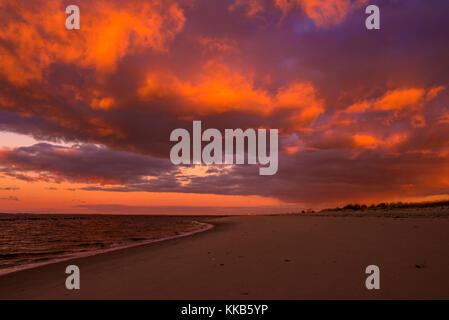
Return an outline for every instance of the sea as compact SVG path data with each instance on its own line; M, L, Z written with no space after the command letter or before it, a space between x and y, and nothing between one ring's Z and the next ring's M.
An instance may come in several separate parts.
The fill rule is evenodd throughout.
M200 222L193 216L168 216L130 215L76 215L54 214L0 214L0 275L45 264L96 254L142 244L160 241L183 236L197 232L211 227L211 225Z

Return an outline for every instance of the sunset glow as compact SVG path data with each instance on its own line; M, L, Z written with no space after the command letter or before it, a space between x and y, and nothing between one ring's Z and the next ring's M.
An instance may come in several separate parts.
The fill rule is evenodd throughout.
M384 1L381 31L369 32L364 26L366 0L225 0L172 0L124 1L116 0L78 1L81 12L81 30L65 29L67 0L1 0L0 5L0 212L105 213L185 213L278 213L354 203L444 199L449 196L449 45L447 38L449 2L445 1ZM193 120L201 120L204 128L279 128L279 165L274 176L259 176L257 166L175 166L170 161L170 132L176 128L191 129Z

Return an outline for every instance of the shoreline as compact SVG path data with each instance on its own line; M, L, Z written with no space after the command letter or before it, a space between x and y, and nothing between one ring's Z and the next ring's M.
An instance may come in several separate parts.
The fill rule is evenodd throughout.
M69 261L80 258L84 258L99 255L106 253L124 249L146 245L179 238L186 237L202 232L212 229L214 226L213 224L201 222L194 220L193 223L198 224L204 227L196 230L183 232L179 234L155 239L139 241L122 245L115 246L104 249L98 249L85 252L75 253L69 256L65 257L56 258L41 262L19 265L12 267L8 268L0 269L0 278L6 275L26 270L37 268L44 266L61 262Z
M8 274L0 277L0 299L153 299L222 300L271 299L275 300L318 299L449 299L449 275L446 270L449 265L449 220L429 218L397 219L373 217L360 218L352 217L241 216L214 219L213 232L199 232L191 237L185 237L132 247L87 257L74 259L72 263L80 267L81 289L71 291L64 288L66 263L60 262ZM379 266L381 274L381 290L366 290L365 285L365 267L373 264Z

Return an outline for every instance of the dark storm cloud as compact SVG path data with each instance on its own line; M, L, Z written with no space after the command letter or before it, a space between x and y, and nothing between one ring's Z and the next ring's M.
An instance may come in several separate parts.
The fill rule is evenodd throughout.
M174 166L169 161L131 153L111 150L107 148L90 144L67 147L53 145L44 143L40 143L29 147L22 147L11 150L4 150L0 152L0 163L4 166L3 173L20 179L45 180L68 180L74 182L86 182L104 184L123 184L137 182L146 177L153 176L162 176L174 170ZM39 178L23 176L23 172L35 172L40 174Z

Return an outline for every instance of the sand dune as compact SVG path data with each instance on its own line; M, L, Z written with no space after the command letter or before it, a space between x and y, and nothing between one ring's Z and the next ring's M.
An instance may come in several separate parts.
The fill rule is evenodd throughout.
M335 299L412 299L449 298L449 218L410 218L398 219L374 217L356 218L350 217L246 216L219 218L207 222L215 223L215 228L189 237L126 249L22 271L0 277L0 299L166 299L312 299L316 298ZM81 272L81 290L71 292L65 288L65 267L69 264L79 265ZM381 290L366 290L365 285L365 267L372 264L379 265Z

